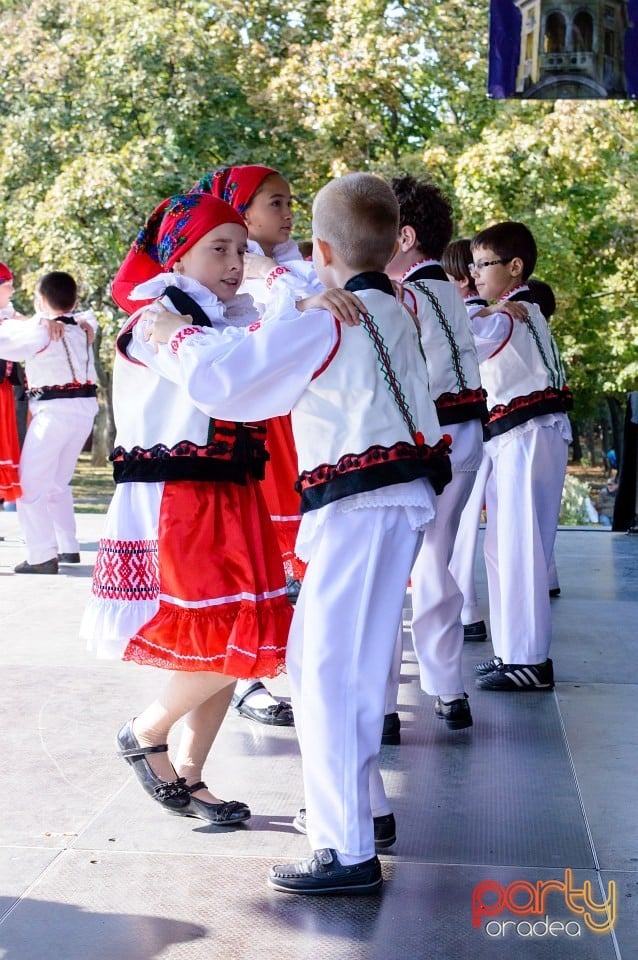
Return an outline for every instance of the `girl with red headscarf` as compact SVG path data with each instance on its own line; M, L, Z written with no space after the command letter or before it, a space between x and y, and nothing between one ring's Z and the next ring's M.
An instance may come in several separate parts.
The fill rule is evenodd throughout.
M204 176L192 189L219 197L232 205L234 209L243 215L248 229L248 252L282 263L302 259L298 246L290 236L293 222L292 199L289 184L275 169L260 165L242 165L218 169ZM306 565L296 556L294 548L301 518L299 497L294 487L298 474L297 459L291 425L290 415L268 420L267 447L271 459L267 462L262 489L276 533L285 569L288 595L292 603L296 600ZM275 699L263 685L257 682L239 682L232 703L241 715L265 724L293 725L292 711L288 703ZM245 278L241 290L251 294L259 311L263 313L268 297L265 279Z
M144 789L170 812L230 826L251 816L245 803L219 801L201 781L202 768L228 706L236 678L272 677L283 669L291 613L279 551L260 487L266 459L264 427L254 423L236 423L215 419L214 409L190 399L177 366L145 341L145 311L136 310L118 334L113 389L117 433L113 459L116 487L98 552L90 601L81 630L99 655L118 657L171 670L170 680L160 697L118 732L119 754L131 764ZM156 301L174 313L189 314L202 338L207 327L248 326L259 318L249 295L237 295L242 279L247 233L243 217L228 204L210 195L192 194L164 200L143 228L112 283L112 296L127 311ZM166 746L171 726L184 717L185 724L173 767L168 759Z

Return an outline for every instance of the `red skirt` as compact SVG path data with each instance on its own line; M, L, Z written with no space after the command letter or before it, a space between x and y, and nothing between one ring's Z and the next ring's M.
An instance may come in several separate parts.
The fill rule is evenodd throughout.
M267 423L267 448L271 459L266 463L265 478L262 484L262 489L275 531L286 573L296 579L302 579L307 565L295 555L294 549L301 519L300 512L300 497L294 486L298 476L298 465L290 415L269 419Z
M164 484L158 527L158 555L160 594L158 611L128 643L123 659L173 670L212 671L240 678L258 678L276 675L284 669L286 645L292 610L286 596L284 572L273 529L258 483L250 481L244 486L230 483L174 482Z
M16 420L13 388L7 379L0 383L0 499L9 502L14 501L21 497L22 493L19 480L19 469L20 451Z

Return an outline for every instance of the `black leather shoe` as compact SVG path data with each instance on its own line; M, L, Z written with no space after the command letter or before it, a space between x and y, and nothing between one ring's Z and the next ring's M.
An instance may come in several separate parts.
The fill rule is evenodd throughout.
M185 778L177 778L173 781L163 781L153 771L144 755L155 753L167 752L168 748L166 744L149 747L142 747L133 734L131 719L122 727L117 736L117 740L120 747L119 755L131 765L136 776L143 788L152 798L160 803L171 812L179 811L189 805L192 799L187 787Z
M172 810L174 814L202 819L219 826L233 826L250 818L251 814L250 810L246 804L236 801L222 802L215 804L201 800L191 795L199 790L208 788L204 782L200 781L186 787L186 789L190 795L190 801L187 806Z
M231 700L231 706L242 716L262 724L280 726L294 726L294 718L291 705L287 702L278 700L273 704L259 708L251 706L244 701L254 691L267 689L261 681L256 681L241 695L234 694Z
M286 592L289 602L294 605L296 604L301 588L302 584L300 580L292 577L286 577Z
M391 813L373 818L375 847L377 851L388 848L396 842L396 824L394 815ZM293 821L293 825L298 832L305 834L307 833L306 818L306 808L301 808Z
M450 729L463 729L473 725L473 721L467 694L462 698L453 700L449 703L445 703L437 696L435 703L435 712L438 718L444 720Z
M399 745L401 741L400 738L400 731L401 723L398 713L394 712L384 716L384 721L381 742L382 745Z
M549 597L551 598L555 598L561 595L561 588L559 587L549 588Z
M271 888L283 892L320 895L325 894L370 894L379 890L383 882L380 863L376 855L360 864L348 866L340 864L336 851L329 848L315 850L311 858L295 863L276 865L270 868L268 880L268 884Z
M14 568L14 572L20 574L33 574L54 575L58 573L58 561L56 557L38 564L29 564L26 560Z
M60 553L56 556L59 563L70 564L79 564L81 561L80 553Z
M464 641L487 641L487 630L485 621L481 620L473 623L464 625Z

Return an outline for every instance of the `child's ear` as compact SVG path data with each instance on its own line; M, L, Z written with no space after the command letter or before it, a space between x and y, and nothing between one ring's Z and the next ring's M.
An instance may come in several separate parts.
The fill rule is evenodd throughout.
M511 275L515 278L521 280L523 272L524 267L523 260L518 257L514 257L510 262L510 267Z
M333 261L332 249L330 243L319 238L315 238L315 242L319 253L322 266L329 266Z
M404 225L400 230L398 240L399 250L404 253L408 252L414 248L417 244L416 232L412 226L408 225Z

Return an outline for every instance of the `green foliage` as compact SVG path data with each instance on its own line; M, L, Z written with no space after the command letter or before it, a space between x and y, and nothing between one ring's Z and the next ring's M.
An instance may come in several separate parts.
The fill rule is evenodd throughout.
M541 252L536 273L554 286L559 306L553 325L575 390L578 420L591 416L604 394L620 396L638 383L638 326L635 322L638 189L636 104L619 101L495 102L486 98L488 0L470 4L456 0L196 0L6 0L0 6L0 105L3 121L0 167L0 258L10 261L24 290L22 307L40 272L54 267L71 270L79 279L85 296L113 328L118 320L108 298L108 283L145 217L164 196L188 188L201 174L221 163L263 162L283 170L300 199L297 236L308 236L310 197L328 177L353 169L369 169L387 177L403 170L432 177L448 191L456 208L459 234L467 234L497 219L522 219L533 229Z
M589 496L589 490L587 485L574 476L567 474L563 488L559 521L560 525L589 525L591 521L584 503Z

